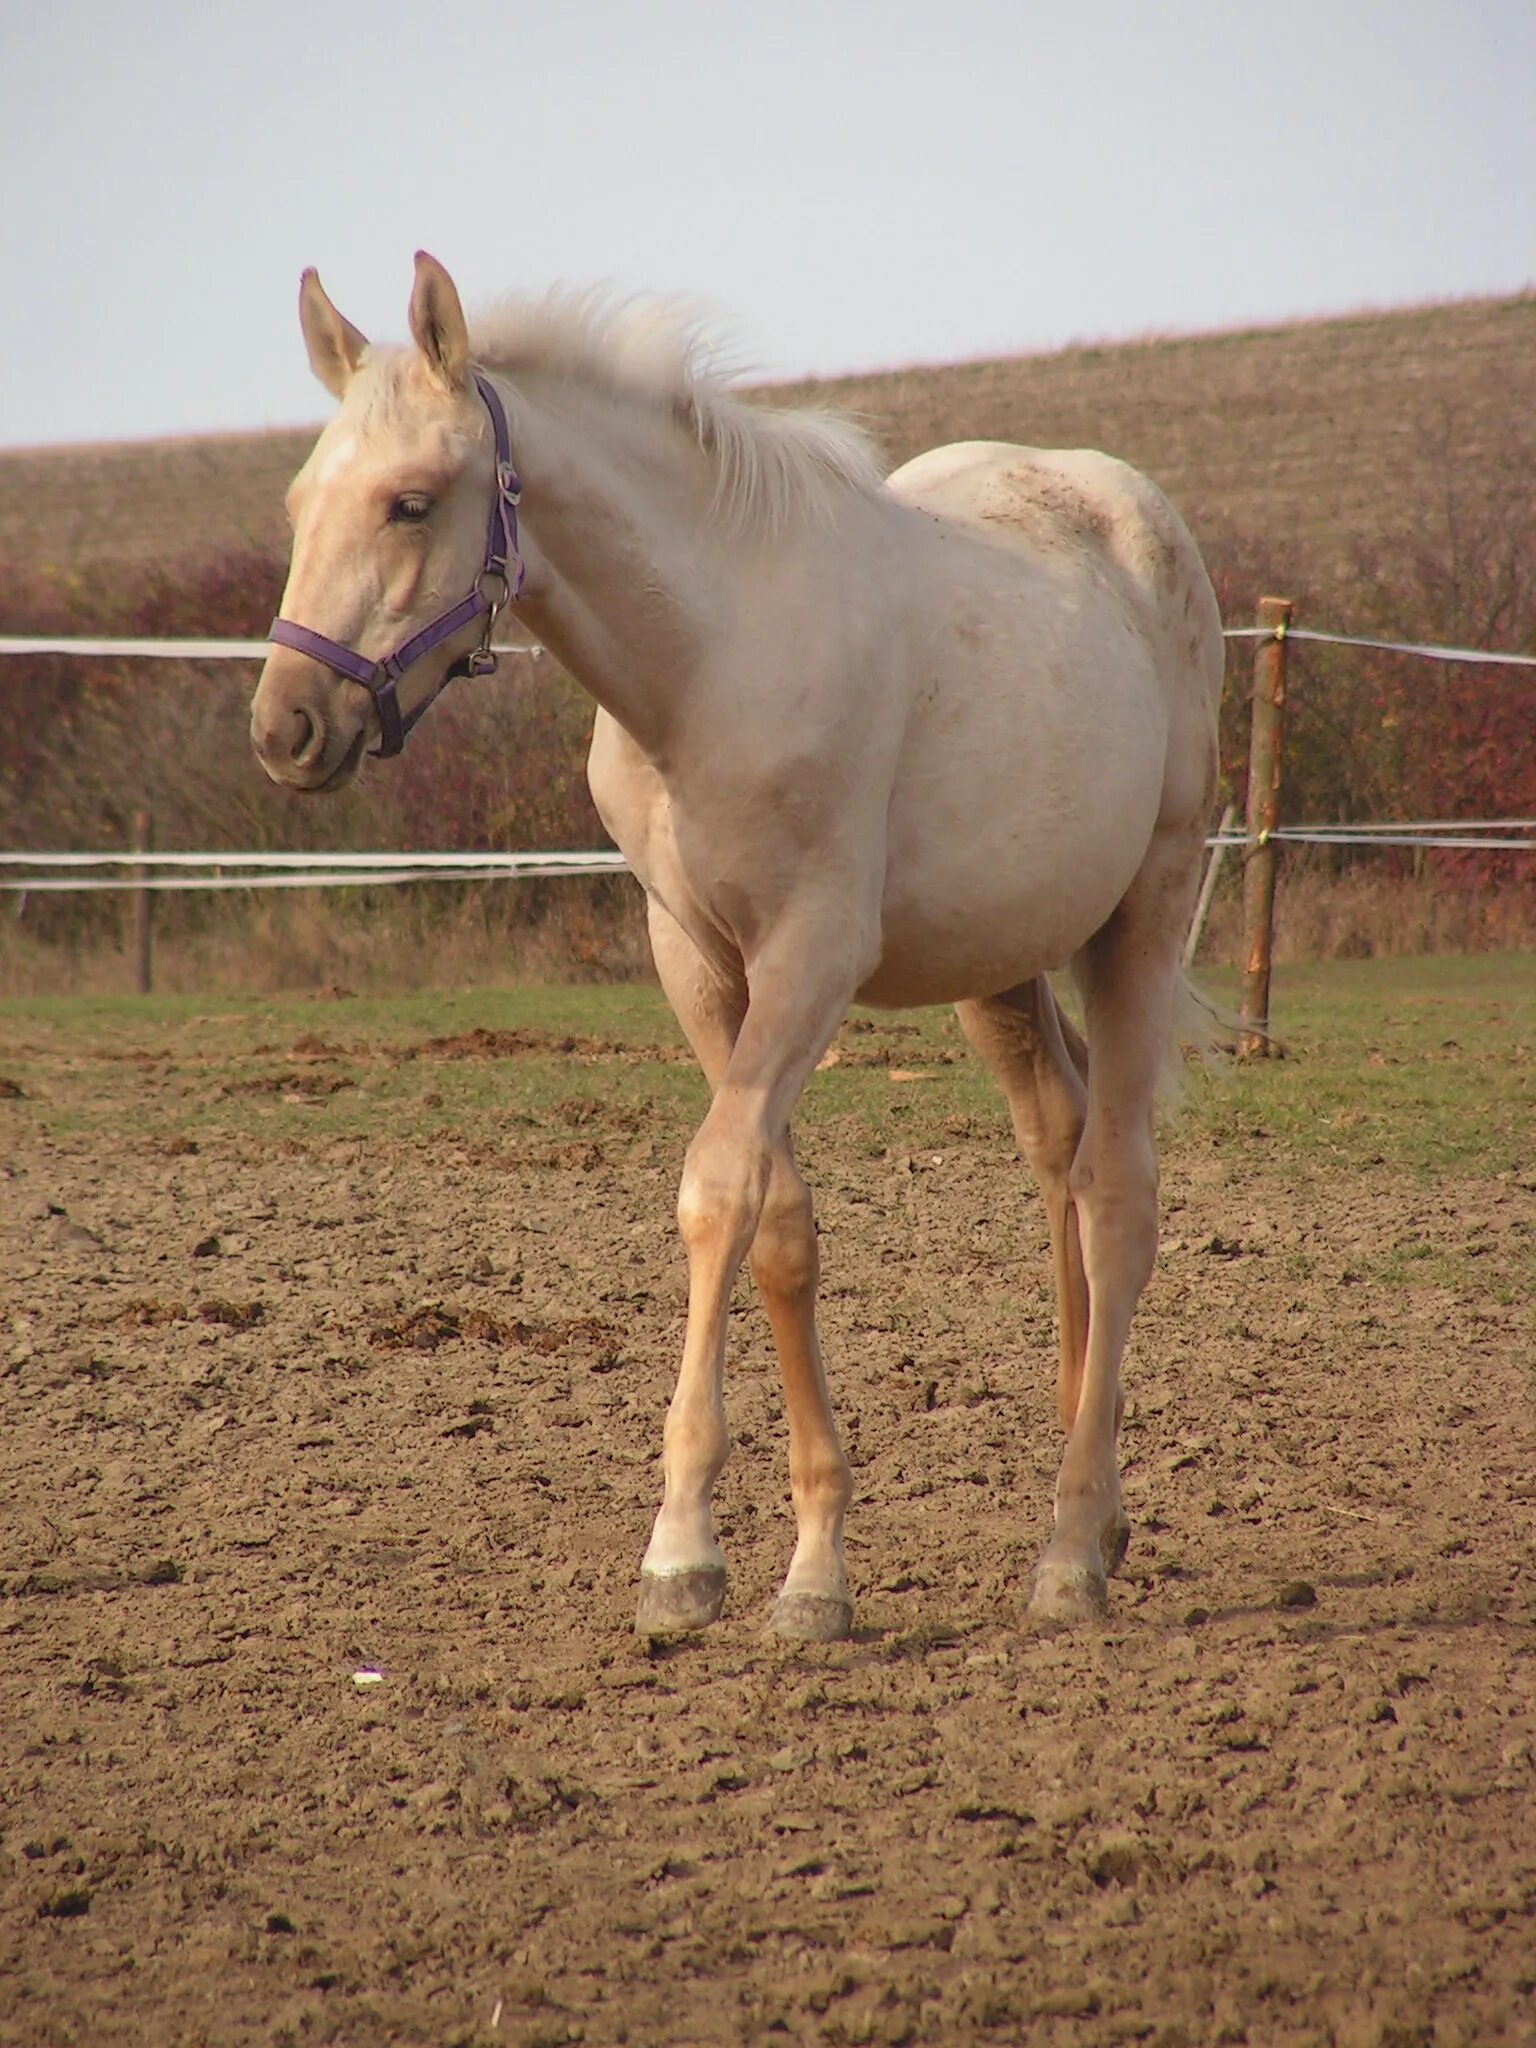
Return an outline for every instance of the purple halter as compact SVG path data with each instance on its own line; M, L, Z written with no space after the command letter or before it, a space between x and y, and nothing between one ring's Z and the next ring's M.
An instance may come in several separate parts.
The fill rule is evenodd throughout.
M270 623L269 640L313 658L364 687L373 698L380 722L380 745L372 751L378 759L399 755L406 737L448 683L460 677L490 675L498 665L489 643L495 621L502 609L521 593L525 569L518 550L517 507L523 491L511 461L510 436L504 408L492 384L476 369L471 374L491 418L495 442L496 494L490 513L483 564L468 595L376 663L312 629L278 616ZM478 616L486 618L479 647L449 666L435 688L410 712L402 717L396 688L406 670ZM501 586L495 598L487 593L487 583Z

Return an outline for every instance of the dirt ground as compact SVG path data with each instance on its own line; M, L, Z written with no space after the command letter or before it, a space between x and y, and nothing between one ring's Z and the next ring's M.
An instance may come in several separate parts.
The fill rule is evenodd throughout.
M741 1288L728 1396L736 1447L719 1498L733 1578L724 1621L704 1638L648 1645L630 1627L684 1298L670 1208L687 1115L603 1098L601 1047L574 1047L583 1087L539 1114L418 1141L387 1117L333 1129L337 1051L315 1040L254 1061L247 1111L221 1119L185 1050L51 1069L41 1048L0 1120L0 2044L766 2043L1313 2044L1365 2048L1536 2041L1536 1490L1527 1307L1479 1281L1491 1250L1534 1225L1528 1185L1314 1171L1185 1135L1167 1149L1163 1254L1133 1336L1124 1450L1133 1545L1104 1630L1038 1638L1020 1624L1058 1457L1045 1231L1035 1194L990 1125L953 1117L904 1151L846 1115L812 1126L801 1145L823 1224L825 1340L859 1487L849 1533L859 1630L851 1643L799 1651L763 1634L790 1545L784 1434L763 1318ZM1407 1235L1452 1261L1446 1284L1407 1284L1394 1263ZM119 1122L72 1123L70 1103L115 1088ZM430 1102L453 1062L422 1047L410 1071Z

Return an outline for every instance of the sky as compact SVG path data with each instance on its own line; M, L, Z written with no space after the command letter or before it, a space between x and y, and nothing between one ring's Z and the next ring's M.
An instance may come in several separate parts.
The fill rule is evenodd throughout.
M965 359L1522 289L1536 281L1536 4L1521 0L944 0L366 0L139 0L0 1L0 447L309 424L327 413L299 340L295 298L301 267L314 263L337 305L372 338L402 340L414 249L426 246L451 268L470 309L507 291L598 281L689 296L756 375L775 377Z

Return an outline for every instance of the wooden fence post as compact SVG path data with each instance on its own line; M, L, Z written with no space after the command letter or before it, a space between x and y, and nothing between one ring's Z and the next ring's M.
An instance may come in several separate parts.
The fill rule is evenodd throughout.
M139 995L149 995L152 987L152 931L153 891L141 886L135 892L135 934L136 988ZM153 846L153 822L150 812L140 809L133 814L132 850L147 854ZM146 878L145 871L141 868L138 873L141 884Z
M1290 599L1266 597L1259 601L1257 624L1267 632L1255 644L1253 687L1244 882L1244 970L1237 1049L1239 1056L1267 1056L1272 1047L1268 1034L1273 932L1273 916L1278 850L1272 836L1279 823L1288 632L1294 607Z

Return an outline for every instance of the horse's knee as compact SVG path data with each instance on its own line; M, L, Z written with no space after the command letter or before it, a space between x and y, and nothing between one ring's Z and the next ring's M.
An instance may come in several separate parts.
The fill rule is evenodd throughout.
M738 1256L751 1240L761 1215L769 1183L771 1160L768 1145L751 1130L714 1128L708 1118L689 1146L679 1187L677 1217L680 1232L689 1251L735 1246Z
M793 1298L814 1292L818 1280L819 1260L812 1199L808 1188L798 1175L778 1172L773 1176L750 1251L750 1266L755 1282L765 1294Z

